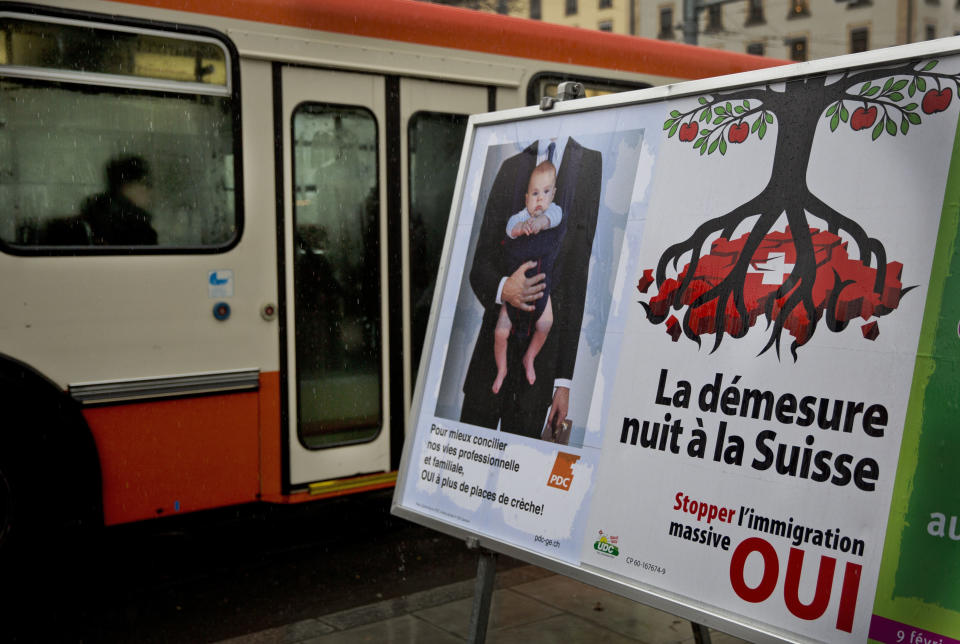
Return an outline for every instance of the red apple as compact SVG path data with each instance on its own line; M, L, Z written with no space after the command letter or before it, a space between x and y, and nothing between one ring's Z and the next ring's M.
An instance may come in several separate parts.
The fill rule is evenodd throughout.
M731 126L728 135L729 143L741 143L746 139L749 133L749 125L745 122L740 124Z
M861 130L869 127L873 125L876 119L877 113L877 109L874 105L868 108L860 107L854 110L850 119L850 125L853 130Z
M952 90L949 88L945 88L939 91L934 89L929 90L924 96L922 100L921 107L924 113L929 114L944 111L949 105L952 99Z
M679 141L686 142L693 141L696 137L698 133L699 127L697 122L695 121L690 123L681 125L679 131Z

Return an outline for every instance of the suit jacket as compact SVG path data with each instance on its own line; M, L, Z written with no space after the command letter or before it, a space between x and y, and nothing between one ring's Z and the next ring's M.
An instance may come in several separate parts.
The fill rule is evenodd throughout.
M509 217L524 206L524 194L537 158L537 143L504 162L496 176L487 202L469 277L472 289L484 308L484 317L464 383L464 408L475 406L496 410L503 430L539 437L546 411L552 399L554 379L572 379L574 370L585 301L589 262L597 220L601 188L602 160L600 152L584 148L571 137L567 142L558 172L555 202L563 209L566 230L555 264L551 298L554 316L553 327L534 364L538 379L532 387L526 380L520 361L529 338L520 346L514 333L508 344L508 375L499 394L494 395L490 390L497 373L493 350L493 334L500 308L495 300L502 274L500 243ZM496 428L496 419L482 425Z

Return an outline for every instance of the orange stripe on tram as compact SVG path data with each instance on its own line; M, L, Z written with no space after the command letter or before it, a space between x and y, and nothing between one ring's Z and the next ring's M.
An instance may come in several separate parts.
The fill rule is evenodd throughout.
M709 49L618 34L602 34L595 31L407 0L277 0L236 0L226 3L215 0L126 0L132 4L360 36L415 43L533 59L690 79L719 75L785 64L781 61L731 52L711 56Z

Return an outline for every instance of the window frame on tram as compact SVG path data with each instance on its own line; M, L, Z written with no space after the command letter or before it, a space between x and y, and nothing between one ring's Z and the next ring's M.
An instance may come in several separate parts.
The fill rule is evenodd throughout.
M223 100L224 118L230 121L223 126L223 141L233 156L224 167L230 168L229 185L223 189L227 218L224 237L211 242L147 245L96 243L91 239L77 243L72 241L49 243L39 238L41 227L55 218L47 217L37 221L32 239L21 242L17 233L11 240L0 238L0 252L13 256L208 255L228 252L240 243L244 228L244 197L240 65L240 55L232 41L224 34L213 29L176 23L99 14L65 9L44 8L16 3L0 3L0 18L39 23L48 26L115 32L122 36L140 36L165 40L212 45L222 50L225 79L222 83L212 84L157 78L148 75L99 73L57 67L0 65L0 80L53 88L59 91L95 94L101 91L119 96L142 97L189 101L208 95ZM79 224L80 217L76 214L61 218ZM197 213L194 208L186 211L187 220ZM140 155L133 149L125 158ZM143 135L149 131L145 128L137 134ZM155 186L157 177L149 176ZM104 168L97 168L97 178ZM213 90L219 86L223 91Z
M527 84L527 105L538 105L543 96L547 95L543 89L549 85L558 85L563 82L574 81L581 83L587 92L587 96L606 94L648 88L653 85L647 83L610 79L597 76L587 76L551 71L535 73Z
M469 115L435 110L417 110L410 115L406 123L407 133L407 156L408 178L407 195L408 199L407 210L409 214L408 229L408 251L410 255L411 269L414 262L415 225L414 216L416 176L414 170L414 156L416 152L414 132L416 125L416 119L425 117L445 120L450 123L459 122L457 126L461 128L465 137ZM429 312L426 319L418 319L414 304L414 296L431 294L430 301L434 290L447 224L445 219L440 230L439 244L435 246L437 267L433 271L432 279L427 281L428 287L421 293L415 292L413 282L409 284L411 304L410 334L411 350L411 382L416 380L422 348L428 324ZM449 167L455 176L449 186L449 198L452 203L456 179L457 166L455 162ZM425 246L424 250L429 250L429 244L425 244L430 232L425 226L424 238ZM461 136L458 152L464 144ZM448 201L446 208L448 215L451 205ZM434 235L438 229L432 229Z
M375 304L379 306L379 298L382 288L382 277L379 270L379 258L381 254L379 205L380 183L380 124L375 113L366 106L311 100L299 102L291 111L289 125L290 137L290 147L288 152L291 162L292 225L296 231L298 224L297 214L299 206L297 192L298 151L296 133L296 118L303 114L331 113L339 118L339 110L368 115L373 133L373 194L377 195L373 221L377 224L375 254L378 263L375 270L377 277L374 292L378 297ZM378 438L385 426L385 412L382 401L385 384L380 367L383 357L385 343L380 331L383 321L378 314L372 322L376 343L373 347L375 354L372 362L377 378L376 396L377 410L375 423L345 428L321 429L315 439L304 434L304 396L297 396L297 439L306 450L314 451L372 442ZM296 356L296 386L300 388L304 374L304 366L298 344L299 339L296 335L293 339ZM294 268L293 285L296 302L295 315L299 316L304 304L298 297L307 291L298 284L298 270ZM297 330L306 320L296 319L294 325ZM323 418L318 423L330 422L331 418ZM348 292L351 285L342 285ZM370 252L364 246L361 251ZM312 112L314 108L322 111ZM347 437L338 439L342 434Z

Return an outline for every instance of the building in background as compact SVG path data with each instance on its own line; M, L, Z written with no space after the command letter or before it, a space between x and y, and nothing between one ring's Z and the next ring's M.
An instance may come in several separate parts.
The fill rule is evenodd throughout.
M698 32L698 45L800 61L833 56L960 34L960 4L952 0L741 0L701 11ZM683 0L668 1L640 0L636 11L638 22L637 33L642 36L682 40ZM589 0L580 0L581 4L594 4Z
M960 34L960 0L737 0L700 11L697 39L701 46L800 61L826 57ZM571 26L655 38L683 41L684 0L440 0L445 4L456 4Z

